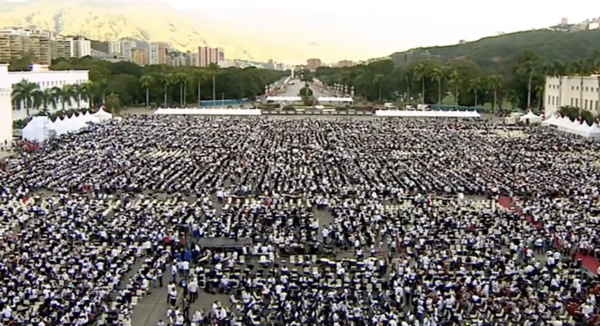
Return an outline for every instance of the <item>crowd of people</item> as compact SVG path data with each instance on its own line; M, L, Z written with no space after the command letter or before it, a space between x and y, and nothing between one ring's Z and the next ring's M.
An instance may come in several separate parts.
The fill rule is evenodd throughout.
M99 321L107 325L130 325L131 311L151 288L165 282L172 307L164 319L173 325L252 324L297 325L314 322L330 325L449 325L469 322L479 324L573 325L598 321L597 281L582 265L595 274L600 250L598 234L599 144L532 126L508 126L490 121L439 119L223 118L219 117L131 116L119 122L106 122L48 142L11 158L0 173L0 213L2 224L0 320L3 325L89 325ZM202 312L190 312L191 303L214 294L226 294L232 300ZM501 197L519 208L508 210L494 204Z

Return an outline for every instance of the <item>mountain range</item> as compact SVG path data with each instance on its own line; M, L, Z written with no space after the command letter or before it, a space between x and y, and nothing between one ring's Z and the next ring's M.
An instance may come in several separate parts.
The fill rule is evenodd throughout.
M590 30L584 30L572 32L552 29L540 29L487 37L476 41L452 45L415 48L408 51L395 53L390 57L397 60L399 64L430 58L439 59L445 61L460 58L467 58L476 62L485 70L494 71L502 70L514 59L525 51L533 52L543 59L549 61L559 60L565 62L573 62L587 58L596 50L600 50L600 29Z
M61 35L80 35L93 40L104 41L131 38L151 42L166 42L178 50L189 51L196 51L199 46L222 47L225 51L226 57L230 58L266 61L270 59L277 61L295 61L300 62L312 57L318 57L326 61L345 60L348 53L357 54L353 46L330 42L324 42L319 35L304 34L283 36L281 31L267 29L278 25L277 21L286 17L274 17L273 23L252 24L252 16L238 23L230 18L226 21L205 17L200 13L186 13L175 9L165 3L135 0L28 0L19 2L9 1L0 1L0 27L22 27L49 30Z

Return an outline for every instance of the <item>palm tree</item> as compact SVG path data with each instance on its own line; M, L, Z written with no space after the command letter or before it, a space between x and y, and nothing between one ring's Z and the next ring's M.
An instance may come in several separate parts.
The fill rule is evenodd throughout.
M101 80L93 82L93 88L94 92L93 97L98 98L99 96L102 105L105 105L106 100L106 96L108 89L108 83L106 79L101 79Z
M185 92L187 80L187 77L185 73L179 72L174 74L173 79L174 77L174 84L178 85L179 87L179 101L181 107L185 106Z
M61 107L62 111L66 111L66 107L67 105L71 106L72 105L72 101L75 97L75 93L73 88L72 85L67 84L62 86L59 93L59 98L61 102Z
M216 102L216 75L217 75L219 71L219 66L217 65L218 64L212 63L207 67L207 69L209 73L212 77L212 86L213 96L212 98L213 102L213 106ZM310 79L312 80L312 76Z
M531 109L531 102L533 83L534 76L539 72L540 68L540 63L537 58L533 58L524 62L517 70L518 73L527 76L528 80L527 89L527 109Z
M74 84L70 86L73 94L73 98L75 99L77 108L81 110L81 101L83 97L84 99L85 93L85 84Z
M478 103L478 95L480 91L481 93L482 87L482 80L479 78L475 78L471 80L469 86L469 92L472 92L474 95L474 106L477 107Z
M205 76L202 70L200 69L196 69L198 70L195 70L193 75L195 80L197 84L197 101L199 106L201 106L201 94L202 82L206 81L205 80Z
M442 83L444 80L446 76L446 69L443 67L435 67L432 72L432 81L436 82L438 87L438 103L441 107L442 103Z
M453 94L455 101L455 106L458 107L460 94L459 91L464 82L463 78L457 70L453 70L449 75L449 83L454 89L454 94Z
M30 82L24 79L18 83L13 86L11 94L12 102L22 108L22 105L25 105L26 113L27 117L31 116L30 111L33 105L33 95L35 91L39 89L39 84Z
M500 75L494 74L496 75L491 75L487 76L486 80L487 88L492 91L493 95L492 112L492 114L495 110L495 108L498 103L498 91L502 85L503 81L503 79L501 75Z
M169 86L173 84L173 76L170 74L163 74L165 75L161 75L161 84L163 85L164 89L164 99L163 104L166 108L168 105L168 92Z
M143 89L145 89L145 102L147 107L149 107L149 90L151 86L155 83L155 80L153 76L149 75L144 75L140 77L140 84Z
M58 99L52 88L47 88L43 90L42 95L42 108L46 114L46 116L49 111L49 106L50 106L56 110Z
M384 76L383 74L376 74L373 79L373 84L376 85L377 85L378 89L379 99L380 103L382 100L382 83Z
M414 76L415 81L420 81L421 83L421 100L422 104L425 104L425 83L427 66L425 62L420 62L414 69L414 73L413 78Z
M406 104L410 104L411 94L411 81L413 80L412 76L412 72L409 70L404 72L404 81L406 85Z

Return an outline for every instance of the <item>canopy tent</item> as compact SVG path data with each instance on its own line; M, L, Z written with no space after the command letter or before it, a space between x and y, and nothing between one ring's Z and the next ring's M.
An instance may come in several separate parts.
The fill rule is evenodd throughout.
M556 128L560 131L568 133L577 135L588 138L600 139L600 128L595 124L591 126L585 122L581 123L575 121L571 121L568 117L557 117L553 116L543 122L543 125L552 126Z
M375 116L386 117L428 117L437 118L435 117L444 118L479 118L482 116L476 111L434 111L396 110L379 110L375 111Z
M105 111L103 106L98 111L92 115L100 120L98 121L103 121L105 120L112 119L113 115L112 114Z
M48 126L48 123L51 122L49 118L45 116L34 116L27 124L22 130L22 138L31 141L43 142L46 138L45 131Z
M298 96L268 96L266 99L266 101L278 102L298 102L302 101L302 98Z
M542 120L542 125L548 126L549 125L554 125L558 119L555 115L551 115L551 116L543 121Z
M519 118L521 122L527 122L527 121L532 124L538 124L542 122L542 118L540 116L536 115L530 111L525 115L524 115Z
M239 116L249 115L254 116L260 115L262 114L261 110L257 109L231 109L219 108L215 109L211 108L159 108L153 113L159 115L220 115L224 116L228 115Z
M90 114L80 114L79 116L65 117L61 120L60 118L53 122L47 116L39 116L33 117L31 121L23 128L22 135L23 139L40 142L46 140L48 136L47 132L54 132L59 135L77 131L85 127L89 123L95 123L100 122L98 118L94 117Z
M320 97L316 99L319 102L329 102L348 103L353 103L353 99L350 97Z

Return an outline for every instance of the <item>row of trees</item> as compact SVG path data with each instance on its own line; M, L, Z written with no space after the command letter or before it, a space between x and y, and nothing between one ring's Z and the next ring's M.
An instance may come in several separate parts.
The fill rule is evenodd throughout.
M583 84L583 77L600 71L600 52L594 52L590 58L578 62L546 61L531 52L524 52L513 60L508 71L490 74L484 72L477 63L467 58L458 58L446 62L439 60L426 60L412 63L402 67L395 67L391 60L385 60L343 68L320 67L314 75L328 85L341 84L349 88L354 87L356 95L371 101L402 101L406 103L442 104L443 99L450 95L455 105L466 106L480 106L490 102L492 109L501 109L503 103L510 103L513 108L543 109L545 76L579 76Z
M171 106L198 105L200 100L243 99L253 100L258 96L264 94L265 86L275 82L288 74L288 72L253 68L221 68L214 64L208 67L175 67L164 65L141 66L130 62L112 62L86 57L81 58L57 59L49 68L53 70L89 70L89 82L83 85L66 85L61 88L55 88L41 90L39 86L25 80L13 91L13 103L21 108L51 107L55 106L62 107L73 101L87 102L91 104L106 103L108 108L112 104L118 106L157 105ZM15 65L11 69L19 68Z

